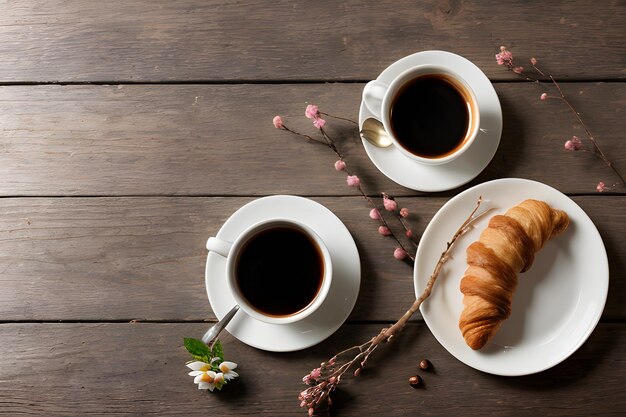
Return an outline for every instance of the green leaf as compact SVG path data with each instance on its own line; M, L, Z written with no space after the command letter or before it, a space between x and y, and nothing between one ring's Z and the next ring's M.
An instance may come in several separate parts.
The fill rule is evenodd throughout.
M194 355L193 358L198 361L204 362L208 364L210 364L211 358L208 356L207 355L199 356Z
M211 352L210 352L212 357L217 357L220 359L220 363L224 361L224 355L221 343L218 339L213 346L213 348Z
M209 360L212 355L210 350L207 345L200 340L192 338L184 338L184 346L196 359L206 361L205 359Z

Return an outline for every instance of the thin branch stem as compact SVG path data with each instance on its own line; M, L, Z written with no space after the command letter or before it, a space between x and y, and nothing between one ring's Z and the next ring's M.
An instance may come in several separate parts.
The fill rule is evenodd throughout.
M412 234L411 235L407 237L412 244L417 248L418 242L414 235L413 236L413 231L410 226L403 217L399 214L397 214L397 217L399 221L403 227L406 233L410 232Z
M595 152L602 160L616 175L620 180L622 185L626 185L626 181L624 177L613 164L602 150L594 137L578 112L566 97L558 82L554 78L552 75L546 73L536 66L536 60L531 59L531 67L539 74L543 77L548 77L559 93L560 97L554 97L562 100L572 112L579 123L585 131L588 138L591 142L594 148ZM535 82L540 85L542 85L539 79L530 78L527 73L522 73L517 71L511 55L510 58L505 64L508 69L520 75L524 76L526 80Z
M535 64L531 65L535 71L536 71L541 75L545 77L547 75L535 65L533 65Z
M344 159L343 154L339 151L334 142L334 141L327 133L323 128L319 128L328 145L342 161ZM406 252L409 259L414 263L415 259L413 255L411 255L411 251L407 250L406 246L399 240L395 233L391 233L391 237L396 241L400 248ZM374 208L380 211L375 203L365 192L360 184L356 187L359 192L372 208ZM380 221L382 226L386 227L391 230L388 223L382 215L380 215ZM346 166L345 170L348 175L353 175Z
M340 120L343 120L351 123L357 126L358 126L358 123L355 121L351 119L338 116L323 112L319 111L319 115L320 114Z
M483 200L479 197L475 207L446 245L437 262L423 292L398 321L388 328L384 328L375 336L367 342L361 345L351 347L339 353L303 378L304 382L311 386L301 392L299 397L301 407L307 407L310 413L314 412L324 400L331 402L329 397L336 388L344 374L358 362L360 362L353 375L357 376L375 350L385 341L390 341L392 337L402 330L408 321L430 295L436 280L440 274L444 263L449 259L450 252L460 237L467 232L475 221L490 211L489 209L478 212ZM336 363L341 356L355 350L359 351L352 359L340 364Z
M622 185L626 185L626 181L619 171L615 167L601 149L590 131L582 119L580 115L571 104L564 94L560 86L553 77L552 75L548 75L553 84L557 89L563 101L573 113L576 118L585 131L589 139L592 143L596 151L601 158L607 166L613 170L616 175L620 178Z
M319 129L322 136L322 140L314 138L310 136L294 130L283 124L281 128L291 133L305 138L308 140L317 142L326 146L333 151L340 160L344 160L344 156L340 151L333 140L323 128ZM412 251L407 248L398 238L395 233L392 232L390 236L394 239L397 244L407 255L411 262L415 262L415 257L411 253ZM376 204L366 193L360 184L356 187L356 189L372 208L374 208L380 212ZM381 225L391 230L388 223L382 215L379 218ZM344 169L347 175L354 175L347 166ZM406 229L406 225L402 222L403 227Z
M482 202L482 197L479 198L475 207L468 217L457 230L449 242L446 243L446 248L441 254L422 294L415 300L413 304L402 317L402 318L388 329L377 336L373 343L377 343L384 339L392 336L401 330L413 315L419 309L421 305L430 295L436 280L439 275L444 264L448 259L450 251L459 238L467 231L469 226L476 220L486 214L489 210L476 214Z
M291 133L298 135L307 139L308 140L322 144L328 146L328 144L324 141L312 137L306 134L292 130L292 129L284 125L281 128Z

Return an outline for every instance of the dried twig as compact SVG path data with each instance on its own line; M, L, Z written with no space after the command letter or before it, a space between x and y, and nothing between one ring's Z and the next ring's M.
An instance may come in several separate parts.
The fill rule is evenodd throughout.
M299 394L300 406L307 408L309 415L313 415L317 409L325 404L331 405L330 396L337 387L346 372L356 365L353 375L358 376L373 352L384 342L389 341L398 334L421 305L430 295L443 266L448 259L451 251L458 239L470 229L474 221L486 214L489 210L478 211L482 202L482 197L479 197L475 207L470 214L457 230L450 240L441 254L422 293L400 319L390 327L382 329L378 334L363 344L351 347L333 356L329 361L320 363L320 367L314 369L308 374L303 377L303 382L310 386ZM350 359L349 355L353 355Z

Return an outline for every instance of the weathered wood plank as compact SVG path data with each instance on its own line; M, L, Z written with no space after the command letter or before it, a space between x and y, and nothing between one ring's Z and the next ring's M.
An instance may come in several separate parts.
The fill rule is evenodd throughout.
M273 127L271 121L274 114L282 114L289 125L312 135L318 134L303 115L306 101L318 103L324 111L356 120L363 84L245 85L75 86L0 86L0 196L36 195L260 195L280 193L294 193L306 195L349 195L343 176L331 167L337 157L328 149L315 143L309 144L297 137ZM611 185L615 180L611 171L591 153L569 153L563 149L563 142L574 134L583 137L583 132L567 108L559 100L539 101L542 89L531 84L496 84L504 112L504 130L499 150L490 165L471 185L491 179L505 177L522 177L542 181L568 193L593 193L599 179ZM621 113L626 101L626 83L574 83L563 86L617 167L626 172L626 153L622 132L626 130L626 120ZM337 140L353 170L363 178L368 192L375 194L384 191L397 195L416 195L414 191L400 187L382 175L369 160L351 123L329 120L328 129ZM615 191L624 192L626 188L618 187ZM453 196L458 189L446 193Z
M204 285L205 243L232 213L252 198L23 198L0 199L0 320L213 320ZM377 234L376 223L369 219L366 203L359 197L315 198L338 215L352 233L361 255L363 276L360 295L350 320L396 320L414 300L411 267L392 258L393 242ZM626 308L622 300L626 297L626 245L625 196L603 196L599 197L574 197L596 224L605 242L610 262L610 289L604 318L626 319ZM412 211L411 220L419 237L436 211L446 202L446 198L407 197L397 200Z
M524 63L533 55L545 62L556 77L596 79L624 77L624 26L626 22L626 10L620 2L596 2L587 0L534 2L520 0L505 2L465 2L453 0L354 2L263 2L255 1L231 2L222 0L134 1L115 0L103 2L88 0L70 2L55 1L3 2L0 18L0 81L89 81L256 80L363 80L375 78L390 63L404 56L422 50L437 49L454 51L476 62L493 79L513 79L515 75L495 66L494 55L502 43L511 46Z
M184 364L190 357L182 346L182 338L201 334L205 328L201 324L0 324L0 369L0 415L138 415L305 416L306 412L298 408L297 396L301 388L300 379L309 370L341 349L362 342L379 331L380 325L347 325L318 346L301 352L277 354L255 350L227 335L223 337L226 357L236 360L241 377L218 393L198 392ZM626 347L626 324L600 324L585 344L566 361L543 373L524 377L508 378L485 374L468 367L455 359L438 344L424 325L410 324L393 344L382 346L358 380L345 380L335 397L334 413L343 416L379 415L397 416L416 415L448 416L453 415L555 415L600 416L619 415L626 407L623 394L626 366L623 352ZM420 372L426 387L416 390L410 387L406 380L418 371L418 362L426 356L434 365L434 372Z

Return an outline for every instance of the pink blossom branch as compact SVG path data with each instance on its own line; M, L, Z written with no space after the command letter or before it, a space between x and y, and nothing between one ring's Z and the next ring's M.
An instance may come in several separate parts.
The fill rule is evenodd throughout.
M309 140L325 145L334 152L339 159L335 164L336 171L346 171L348 185L356 188L359 193L367 202L372 207L371 218L378 220L380 224L379 233L392 238L398 246L394 252L394 257L398 259L403 259L407 258L413 263L415 259L413 254L397 236L390 227L384 216L382 216L376 204L371 197L369 197L362 187L359 177L350 170L345 162L344 156L337 146L335 141L327 132L324 128L326 121L318 116L322 113L318 110L317 106L309 105L305 113L305 116L314 120L314 124L320 131L323 139L317 139L310 136L294 130L285 125L281 117L277 115L273 121L275 127L289 132ZM410 241L415 244L413 234L408 232L409 229L404 220L399 217L406 234ZM390 198L384 194L384 203ZM376 215L372 215L375 210ZM337 117L339 120L344 118Z
M578 112L567 98L559 84L552 75L544 73L537 65L537 59L533 57L530 60L531 66L535 71L543 77L548 77L560 96L550 96L545 92L541 94L541 100L545 100L549 98L555 98L564 102L574 115L578 122L585 131L588 139L592 144L595 152L592 152L601 159L616 175L620 180L622 185L626 185L626 181L624 177L601 149L597 141L587 126ZM503 65L516 74L524 76L528 80L540 84L540 80L531 77L525 72L523 67L514 65L512 52L507 50L505 46L500 46L500 52L495 56L498 65ZM574 135L573 139L566 142L565 147L568 150L582 150L573 140L579 140ZM599 192L603 191L607 188L601 180L596 188Z
M551 81L558 91L560 95L560 97L572 112L578 121L585 131L589 140L591 141L598 155L604 162L609 168L611 168L618 177L623 185L626 185L626 181L620 172L616 168L601 149L598 144L596 140L582 119L579 112L578 113L569 101L564 94L560 86L553 77L552 75L548 75Z
M326 141L328 147L335 152L335 154L339 157L341 161L344 161L343 170L350 176L354 176L348 169L348 168L343 155L338 149L333 139L326 132L323 127L319 127L323 137ZM394 239L399 246L406 254L409 259L414 262L414 258L398 238L392 231L382 214L378 219L383 227L390 232L387 235ZM360 181L358 181L355 186L357 190L373 209L379 210L378 209L374 201L366 194L361 185Z
M394 198L385 193L382 193L383 197L383 205L386 210L393 213L397 217L398 221L404 229L405 235L413 245L413 246L417 247L417 240L414 235L408 223L405 219L409 215L408 209L404 208L398 210L398 205Z
M347 349L335 355L327 362L322 362L319 367L314 369L308 374L303 377L303 382L310 386L300 393L299 398L301 407L307 407L309 415L313 415L317 409L325 402L330 406L331 402L330 396L337 387L346 372L358 363L358 366L354 372L354 376L358 376L373 352L379 347L382 342L388 342L402 330L408 321L419 309L421 305L431 294L435 283L445 263L449 258L451 251L458 239L470 229L476 220L491 210L478 211L483 197L479 197L475 207L470 214L447 243L436 264L424 290L402 317L389 328L384 328L375 336L367 342ZM353 352L357 353L350 359L342 360L343 356L347 356Z

